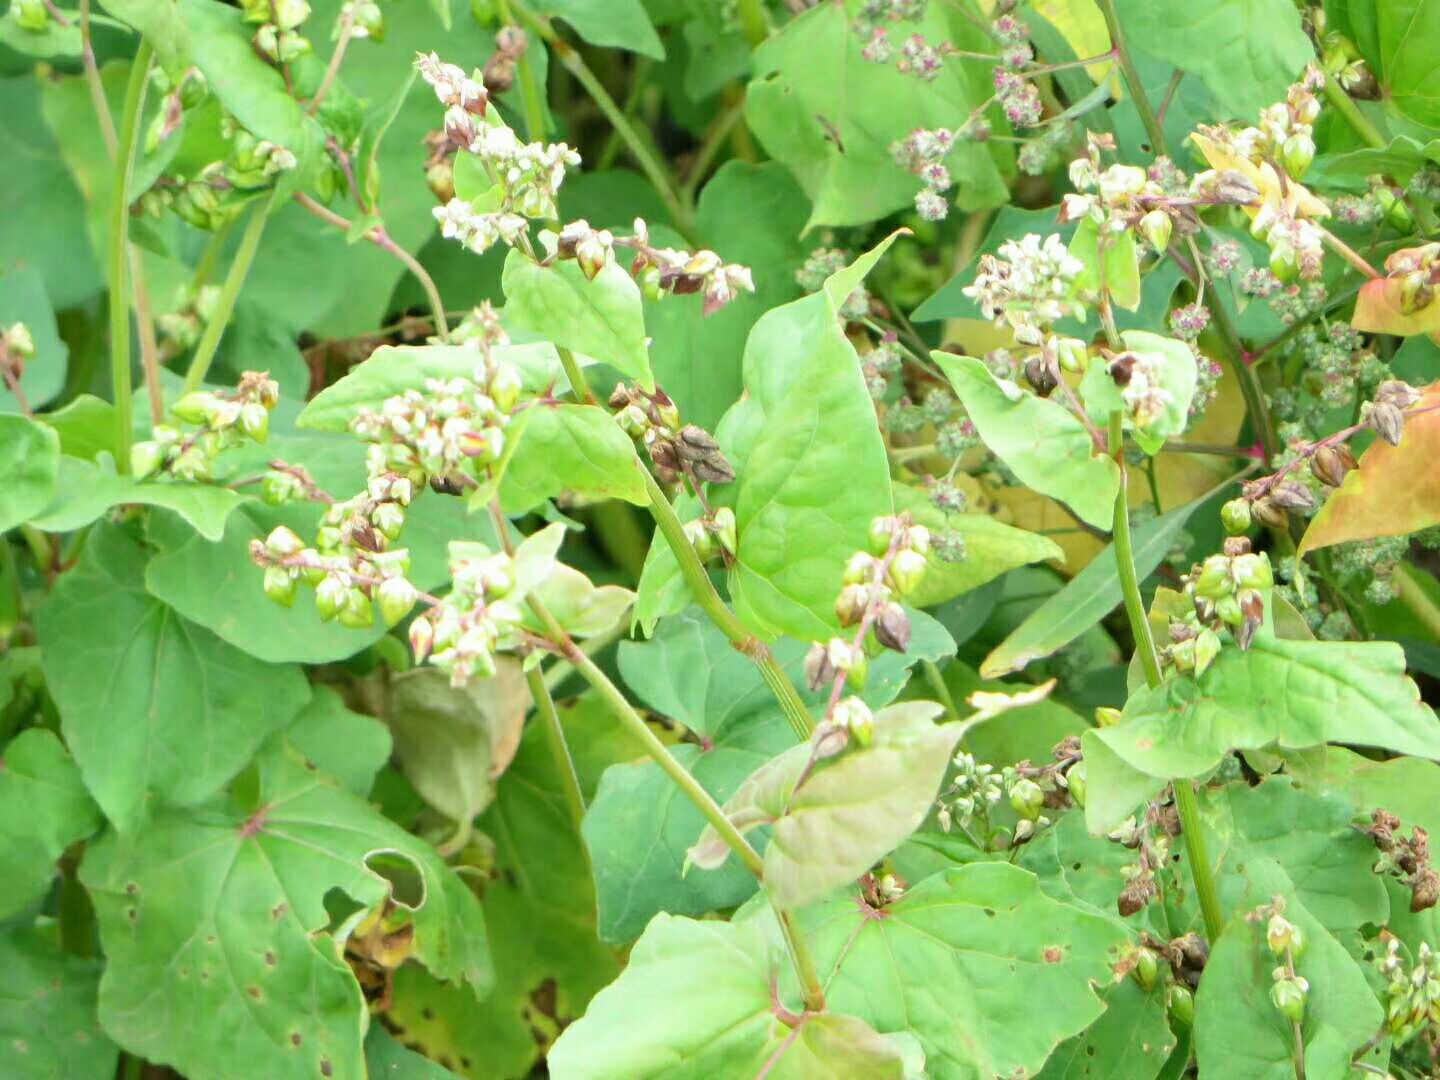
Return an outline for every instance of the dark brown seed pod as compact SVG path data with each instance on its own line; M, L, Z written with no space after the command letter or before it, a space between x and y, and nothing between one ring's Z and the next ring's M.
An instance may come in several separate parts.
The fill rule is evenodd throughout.
M1058 381L1055 376L1051 367L1042 357L1036 356L1027 361L1024 368L1026 379L1039 397L1048 397L1058 385Z

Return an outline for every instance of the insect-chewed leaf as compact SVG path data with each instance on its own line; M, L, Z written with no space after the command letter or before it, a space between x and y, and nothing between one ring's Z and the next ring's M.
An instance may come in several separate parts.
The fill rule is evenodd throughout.
M22 1078L104 1077L114 1075L119 1048L101 1031L96 1014L96 990L101 971L100 961L78 957L62 949L52 926L51 931L13 928L0 934L0 970L5 971L6 993L0 1000L0 1076Z
M412 956L440 978L469 984L482 994L492 978L481 910L473 894L428 847L333 782L311 771L294 751L279 743L257 757L250 799L224 795L193 809L160 809L128 835L109 833L88 851L80 873L95 903L108 966L100 991L101 1020L128 1048L192 1075L215 1075L215 1046L220 1045L249 1071L277 1078L364 1076L362 1036L366 1006L355 978L339 955L326 896L337 890L366 909L393 901L407 909L414 936ZM420 887L402 891L378 870L381 861L397 859Z

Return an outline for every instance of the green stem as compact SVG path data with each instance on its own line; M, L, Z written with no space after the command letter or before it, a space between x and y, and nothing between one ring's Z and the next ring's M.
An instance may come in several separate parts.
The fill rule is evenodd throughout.
M222 287L216 308L208 322L188 368L184 385L185 392L193 391L202 384L212 363L258 249L277 192L273 190L256 202Z
M1151 144L1151 152L1157 156L1168 155L1162 125L1145 92L1138 72L1129 53L1113 0L1098 0L1123 77Z
M543 140L546 130L542 100L535 74L527 51L521 53L516 66L524 109L528 141L533 142ZM509 25L516 24L508 0L497 0L496 9L503 23Z
M116 421L114 450L116 467L121 474L129 474L132 431L132 386L128 284L129 280L129 253L128 226L131 182L137 153L145 92L154 50L147 38L142 38L131 66L122 116L116 162L116 179L112 196L109 245L110 290L109 299L110 347Z
M742 28L748 43L753 50L762 44L769 36L769 29L762 0L739 0L738 11Z
M953 697L940 669L932 660L922 660L922 670L930 687L945 710L949 721L959 721L961 717Z
M589 389L587 380L579 363L570 349L563 347L557 346L557 351L561 360L562 367L570 384L572 393L577 401L581 403L587 403L595 401L593 394Z
M808 738L814 726L809 713L790 680L776 662L769 649L751 633L720 597L684 532L684 528L665 493L647 469L637 462L647 486L651 512L661 533L670 546L694 600L734 646L755 661L764 680L775 695L797 735L802 739Z
M1111 451L1120 468L1121 481L1114 512L1113 539L1117 568L1127 615L1148 686L1153 689L1161 685L1162 677L1159 659L1149 625L1134 561L1128 509L1122 414L1118 410L1111 413L1109 429ZM1212 943L1218 939L1224 924L1216 888L1206 851L1194 783L1186 778L1176 778L1171 782L1189 865L1200 904L1208 938Z
M755 850L727 817L718 803L678 761L604 672L569 639L539 601L532 597L529 602L547 628L547 632L561 648L564 656L600 696L623 725L640 743L647 754L696 807L740 861L758 879L763 880L763 862Z
M563 792L573 823L578 831L581 826L586 809L583 794L575 767L555 705L540 669L536 666L527 673L528 684L560 777Z
M802 994L807 1010L813 1012L822 1012L825 1007L824 992L809 948L791 912L781 909L777 905L774 910L801 985Z
M554 54L593 100L625 144L638 165L665 204L677 228L688 242L694 243L692 218L676 191L671 175L579 53L557 34L547 19L536 15L516 0L513 8L551 48Z
M1334 106L1346 120L1354 131L1370 146L1376 148L1383 148L1388 145L1387 140L1367 117L1333 76L1326 76L1324 92L1328 102Z

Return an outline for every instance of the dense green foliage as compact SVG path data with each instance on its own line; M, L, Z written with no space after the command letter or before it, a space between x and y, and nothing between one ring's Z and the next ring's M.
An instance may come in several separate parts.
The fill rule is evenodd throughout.
M1440 1076L1440 879L1427 838L1440 824L1440 295L1440 1L1385 0L9 0L0 35L0 973L0 1076L7 1080L610 1078L1316 1080Z

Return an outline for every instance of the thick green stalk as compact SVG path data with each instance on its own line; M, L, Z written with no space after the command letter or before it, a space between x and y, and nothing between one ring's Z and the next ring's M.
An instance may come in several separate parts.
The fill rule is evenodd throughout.
M530 604L545 625L552 640L558 641L566 658L602 698L621 722L641 743L647 753L692 802L740 861L763 885L764 869L761 857L726 816L722 808L675 758L630 704L623 694L593 662L571 642L543 605L531 597ZM818 1012L824 1008L823 993L809 949L790 913L775 906L776 916L801 985L807 1009Z
M582 368L570 349L557 346L557 351L560 357L562 367L571 386L572 393L577 401L583 404L593 402L595 398L589 387Z
M563 791L572 821L578 831L581 826L586 809L582 790L555 705L540 669L536 666L527 673L528 684L560 777Z
M184 390L188 392L197 389L203 382L212 363L258 249L267 220L276 197L277 191L273 190L256 201L237 250L226 277L215 309L207 324L191 360L185 379Z
M1160 685L1162 676L1159 659L1149 625L1134 561L1128 509L1122 414L1117 410L1111 414L1109 427L1110 449L1120 467L1121 481L1116 500L1113 525L1113 539L1117 568L1127 615L1148 686L1153 689ZM1217 890L1206 851L1194 785L1188 778L1175 778L1172 783L1184 843L1208 938L1212 943L1217 940L1224 926Z
M637 463L647 485L651 512L661 533L671 548L693 598L733 645L755 661L764 680L775 695L799 738L808 738L814 728L809 713L794 686L776 662L769 649L751 633L720 597L684 532L684 527L675 514L667 496L647 469Z
M116 468L123 474L130 471L132 408L132 386L129 309L129 250L128 231L131 181L137 152L146 86L154 50L148 39L142 38L131 67L119 134L116 163L116 176L112 196L109 245L109 315L111 360L116 420L114 448Z
M1337 81L1334 76L1326 76L1324 91L1327 101L1337 109L1356 133L1370 146L1376 148L1383 148L1387 146L1387 140L1359 108L1354 101Z
M725 814L719 804L679 762L604 672L572 642L539 602L532 598L529 603L547 626L547 633L560 644L565 657L600 696L623 725L641 744L647 754L694 805L745 867L759 879L763 880L763 860Z
M1113 0L1098 0L1099 6L1104 17L1115 54L1133 103L1151 142L1151 151L1155 156L1168 155L1162 125L1145 92L1138 72L1129 53Z

